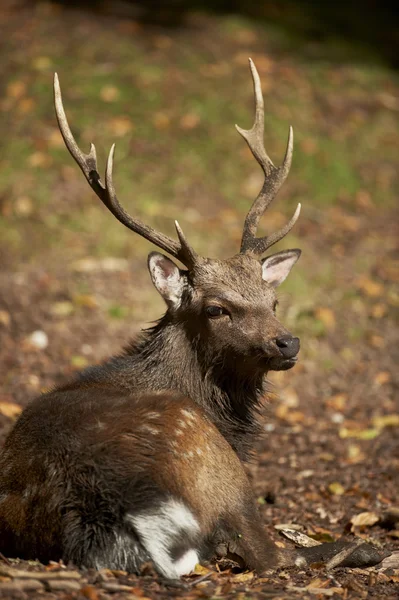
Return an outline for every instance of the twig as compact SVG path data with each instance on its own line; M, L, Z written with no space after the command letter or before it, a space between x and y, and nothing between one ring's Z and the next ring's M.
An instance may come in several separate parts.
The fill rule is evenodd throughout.
M357 540L349 545L334 556L326 563L326 570L334 568L340 564L348 558L358 547L365 542L362 540Z

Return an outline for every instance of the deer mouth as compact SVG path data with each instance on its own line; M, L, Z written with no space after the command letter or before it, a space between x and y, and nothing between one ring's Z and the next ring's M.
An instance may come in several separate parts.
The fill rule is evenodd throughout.
M287 370L291 368L296 364L298 360L298 356L294 356L289 358L279 357L273 357L268 360L268 366L269 370L280 371Z

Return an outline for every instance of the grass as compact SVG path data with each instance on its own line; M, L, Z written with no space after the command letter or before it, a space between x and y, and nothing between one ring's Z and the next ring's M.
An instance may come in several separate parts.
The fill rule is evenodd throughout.
M129 22L116 19L112 25L103 17L92 23L88 15L48 8L36 14L36 37L29 50L11 42L2 60L7 78L3 112L0 190L0 243L12 264L45 262L50 255L67 269L69 262L82 256L132 256L144 264L149 244L121 228L99 204L64 147L56 128L51 87L54 70L59 73L67 116L80 147L86 152L91 141L96 144L100 174L104 173L107 153L114 140L117 144L114 178L118 196L129 212L174 237L173 219L177 218L200 253L223 257L237 251L243 219L262 182L261 171L233 126L250 127L253 119L253 97L246 57L253 56L260 72L266 101L266 148L276 165L283 158L289 123L294 125L296 149L291 173L270 214L261 224L262 233L281 225L300 200L303 204L302 220L287 242L275 248L298 246L304 248L304 258L286 283L284 294L294 299L286 309L287 323L320 338L329 334L324 323L315 319L313 308L319 303L328 304L342 284L328 245L342 244L341 221L335 223L331 211L338 210L345 224L351 214L361 221L365 209L358 197L389 212L395 204L398 179L396 169L396 96L398 88L397 77L376 61L352 61L326 47L311 59L297 51L297 42L275 26L259 24L237 16L225 16L201 21L195 29L160 32L137 29L133 34ZM375 255L367 245L364 252L355 252L356 274L373 270ZM109 318L124 319L130 314L122 304L108 307ZM23 196L31 199L31 214L18 214L18 200ZM356 340L365 324L354 323L347 336ZM350 289L341 293L342 306L350 306ZM349 221L349 235L365 236L353 229ZM327 240L322 248L314 242L316 238ZM63 18L75 26L64 30Z

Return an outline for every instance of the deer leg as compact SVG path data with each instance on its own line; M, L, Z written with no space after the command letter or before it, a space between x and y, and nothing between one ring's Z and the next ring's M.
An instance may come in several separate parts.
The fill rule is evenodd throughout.
M336 566L355 568L361 568L373 566L381 562L386 555L381 553L377 548L370 544L364 543L354 547L351 542L335 541L337 542L325 543L317 546L302 548L298 548L294 550L280 550L279 561L281 566L296 566L301 567L316 563L328 563L346 549L353 547L353 551L347 555L342 557Z

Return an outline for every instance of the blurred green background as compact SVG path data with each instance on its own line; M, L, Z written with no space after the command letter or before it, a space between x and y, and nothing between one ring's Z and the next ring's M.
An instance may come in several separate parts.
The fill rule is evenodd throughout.
M2 328L9 342L22 343L34 328L65 334L62 355L72 370L113 351L137 326L160 315L163 307L146 274L146 255L153 247L118 223L97 200L65 148L57 128L52 101L52 73L59 73L67 116L80 147L86 152L91 141L96 145L101 173L111 144L116 141L114 179L119 199L130 213L174 237L173 219L177 218L196 250L211 257L226 257L238 251L243 220L262 183L262 172L233 126L250 127L253 117L252 87L247 60L251 55L260 73L266 104L266 148L275 163L282 162L289 124L295 128L295 152L290 176L261 225L262 234L282 226L300 201L304 208L298 225L276 249L301 246L305 254L282 290L282 314L287 325L306 340L305 361L319 360L326 369L358 359L358 344L378 354L389 342L397 300L395 259L398 188L398 139L399 87L394 57L397 32L383 11L367 1L362 28L352 1L345 15L328 4L322 12L309 2L264 3L210 3L200 10L199 3L90 2L85 4L4 1L0 10L2 34L1 72L0 243L2 274ZM84 327L96 328L95 341L105 329L115 334L112 340L85 355L81 348ZM64 348L72 344L71 356ZM385 15L385 30L379 21Z

